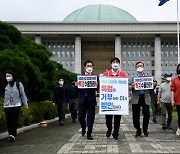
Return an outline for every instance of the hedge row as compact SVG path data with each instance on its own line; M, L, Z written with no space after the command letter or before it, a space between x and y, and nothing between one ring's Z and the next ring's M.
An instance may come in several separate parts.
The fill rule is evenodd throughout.
M19 128L25 126L26 126L43 121L43 120L47 120L52 119L56 117L57 117L57 111L56 106L53 105L52 102L30 102L29 105L29 110L26 111L22 106L20 113L18 126ZM2 132L7 131L7 127L5 115L3 107L2 101L0 101L0 132Z

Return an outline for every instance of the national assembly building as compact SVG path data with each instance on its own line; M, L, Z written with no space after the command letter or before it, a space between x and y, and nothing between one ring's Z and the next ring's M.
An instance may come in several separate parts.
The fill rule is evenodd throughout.
M147 22L140 22L136 20L136 18L126 11L114 6L98 4L99 5L90 5L79 9L73 12L66 17L65 17L63 21L51 22L8 22L16 27L22 34L30 39L35 40L35 42L45 45L52 53L51 59L63 65L64 68L76 73L80 73L83 69L83 65L86 60L91 60L95 63L94 70L95 74L101 74L107 69L111 69L110 62L111 58L118 57L121 61L121 70L125 72L129 76L136 75L135 64L138 61L142 61L145 65L145 72L147 75L154 76L156 80L161 81L161 75L165 73L171 73L175 75L175 70L178 63L178 54L177 31L177 22L155 22L151 21Z

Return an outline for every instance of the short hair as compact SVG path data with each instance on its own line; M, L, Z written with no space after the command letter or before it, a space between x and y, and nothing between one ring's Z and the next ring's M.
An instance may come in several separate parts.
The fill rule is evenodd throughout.
M177 66L176 73L178 72L180 66L180 62Z
M92 63L93 67L94 65L94 63L90 60L88 60L84 62L84 67L85 67L87 63Z
M141 61L137 61L139 62L136 62L135 66L136 66L140 63L142 63L144 67L144 63Z
M58 81L61 79L65 80L64 79L64 77L60 76L59 78L58 76Z
M157 80L154 80L152 81L157 83Z
M112 64L113 61L118 61L116 62L120 63L120 59L116 57L115 57L111 59L110 63Z

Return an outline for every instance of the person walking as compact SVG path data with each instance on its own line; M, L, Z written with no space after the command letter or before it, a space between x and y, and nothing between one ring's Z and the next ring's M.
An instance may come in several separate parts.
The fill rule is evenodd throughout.
M157 81L155 80L153 80L153 88L151 91L150 89L151 101L152 114L153 118L152 121L155 123L157 123L156 117L157 115L157 103L158 89L159 89L157 85Z
M81 125L82 131L81 133L83 137L86 133L86 124L88 128L87 135L87 139L89 140L93 140L92 134L92 130L94 122L95 114L96 96L96 88L87 88L83 89L78 89L78 104L79 102L78 111L78 118ZM92 61L89 60L84 63L84 68L85 72L81 75L93 75L93 69L94 65ZM87 125L86 122L86 113L87 115Z
M78 90L76 86L75 85L75 80L74 82L73 80L72 85L69 89L69 109L71 114L72 122L72 123L76 123L77 115L77 105L78 101L77 103L78 99L77 101L78 97Z
M121 117L121 115L105 115L106 120L106 124L107 128L106 136L108 139L111 135L111 132L113 137L116 140L118 140L119 132ZM119 58L115 57L113 58L112 58L110 62L111 64L112 69L108 71L108 70L103 73L103 76L110 77L116 77L125 78L127 77L125 73L119 70L120 62ZM114 116L114 129L112 134L112 122ZM119 88L121 88L120 86Z
M131 93L131 98L130 103L132 104L132 108L133 124L136 130L135 138L136 137L140 137L142 135L142 131L140 125L140 116L141 106L142 108L142 113L144 117L143 118L143 132L145 137L148 137L148 128L150 115L149 111L150 99L150 91L148 90L135 90L134 85L134 77L136 76L134 76L130 78L129 82L129 86ZM140 61L135 64L135 67L137 71L137 77L145 76L144 69L144 63Z
M170 126L171 125L172 117L172 105L173 107L172 100L172 95L170 87L171 78L172 74L166 74L168 73L164 74L164 81L166 82L161 83L159 87L158 98L157 103L160 104L161 102L161 108L162 124L162 129L165 130L167 129L172 130ZM167 123L166 120L166 109L168 113Z
M64 84L64 80L61 76L58 81L59 83L55 88L54 90L53 99L52 99L55 106L56 104L58 112L59 120L59 124L60 126L64 126L65 118L66 106L68 102L68 89Z
M5 88L4 97L4 109L7 123L8 135L9 133L8 139L11 141L15 141L15 136L16 138L18 124L19 116L20 111L22 103L24 104L24 109L27 110L28 110L28 106L27 99L24 89L23 84L20 82L16 82L16 80L15 73L11 70L7 70L5 74L7 82L7 84Z
M177 76L174 78L173 79L171 84L172 98L172 102L173 106L176 106L178 118L178 127L176 133L177 136L180 136L180 64L178 64L177 67L176 72Z

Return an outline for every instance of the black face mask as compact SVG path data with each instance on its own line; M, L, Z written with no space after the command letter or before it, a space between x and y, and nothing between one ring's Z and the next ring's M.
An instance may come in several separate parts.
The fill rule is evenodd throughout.
M177 70L177 74L180 75L180 70Z

